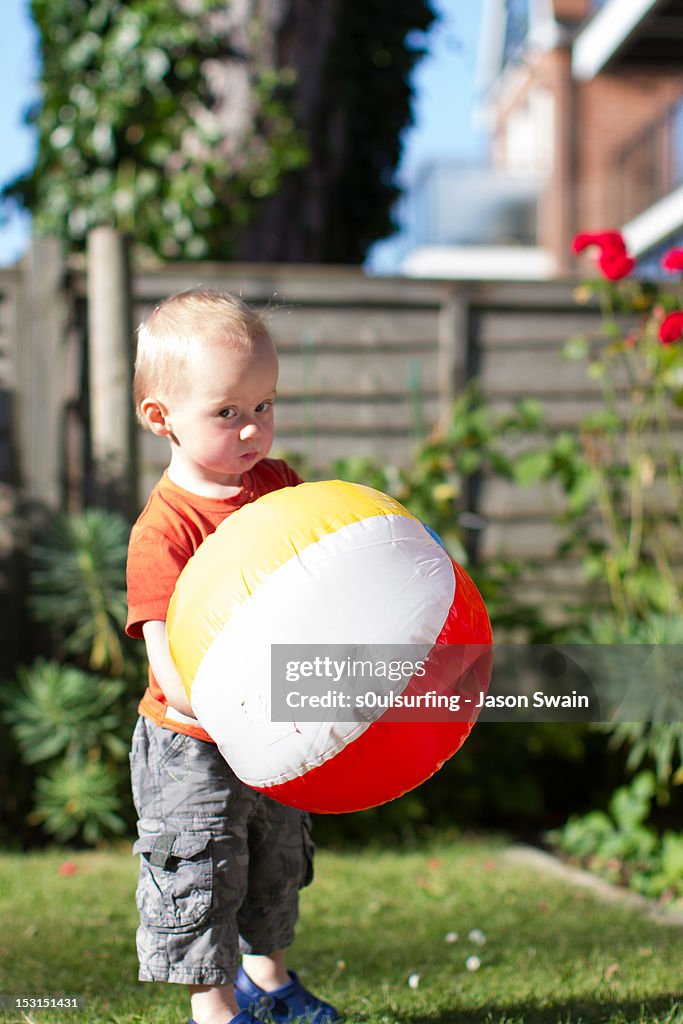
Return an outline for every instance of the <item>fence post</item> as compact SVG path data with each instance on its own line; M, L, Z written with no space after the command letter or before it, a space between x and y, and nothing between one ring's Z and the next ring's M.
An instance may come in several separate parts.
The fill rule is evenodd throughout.
M19 396L17 418L18 448L18 469L22 496L30 507L41 506L54 511L61 507L63 498L62 436L65 389L64 371L69 315L68 304L65 292L65 266L61 244L56 238L34 238L21 264L20 307L19 326L20 342L17 348L17 392Z
M467 354L470 314L468 296L462 288L454 285L445 291L441 306L439 320L438 372L440 396L440 421L445 426L450 420L452 403L467 382Z
M87 241L88 365L90 430L93 466L91 497L95 504L115 508L132 519L137 507L137 463L131 387L133 357L131 311L130 278L127 240L112 227L101 226L90 230Z

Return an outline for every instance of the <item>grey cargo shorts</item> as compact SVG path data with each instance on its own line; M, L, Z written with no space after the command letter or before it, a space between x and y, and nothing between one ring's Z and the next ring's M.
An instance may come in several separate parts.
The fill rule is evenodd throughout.
M138 838L132 850L141 857L136 899L141 922L136 935L141 980L210 985L226 985L235 981L241 953L269 954L292 943L298 911L298 890L312 880L313 856L309 815L283 805L247 787L234 774L215 745L159 727L142 716L135 727L130 758L133 796L138 816Z

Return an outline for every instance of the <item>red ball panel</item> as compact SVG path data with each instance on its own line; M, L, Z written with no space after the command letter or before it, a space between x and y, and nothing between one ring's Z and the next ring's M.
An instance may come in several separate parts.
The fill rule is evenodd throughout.
M489 619L480 594L466 572L454 562L456 577L455 597L445 622L426 663L427 676L412 679L403 693L415 693L460 694L462 711L455 717L447 711L429 716L448 720L416 721L416 713L410 709L387 711L358 738L333 758L295 779L276 787L260 788L262 792L288 805L319 813L342 813L374 807L400 796L427 780L459 749L469 734L477 716L472 706L464 703L467 697L475 704L475 694L486 690L490 678L492 662L492 633Z

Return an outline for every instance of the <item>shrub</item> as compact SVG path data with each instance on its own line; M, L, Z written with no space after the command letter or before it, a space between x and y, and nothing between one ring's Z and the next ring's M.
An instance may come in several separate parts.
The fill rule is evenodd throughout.
M61 841L92 843L123 832L132 820L127 757L143 670L140 652L126 640L123 632L126 610L125 577L128 525L119 515L99 510L88 510L81 514L56 517L32 551L34 564L30 577L30 608L35 621L46 626L53 658L39 658L30 665L18 668L16 680L5 685L0 693L0 717L9 729L20 763L12 788L29 806L20 817L25 839L35 837L34 828ZM18 807L8 807L14 821L19 817ZM13 803L9 786L2 800Z
M636 775L628 785L617 789L610 800L608 812L594 811L580 817L572 816L563 828L547 834L550 843L571 859L588 867L611 881L626 885L648 897L675 899L683 898L683 836L668 829L661 833L647 823L657 792L657 783L653 772L644 771Z

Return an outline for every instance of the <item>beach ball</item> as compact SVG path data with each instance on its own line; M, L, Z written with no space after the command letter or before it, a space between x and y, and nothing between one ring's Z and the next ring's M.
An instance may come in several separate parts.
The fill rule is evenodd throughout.
M399 796L431 777L462 745L476 720L479 697L488 685L492 662L491 627L482 598L466 572L454 562L434 535L396 500L369 487L336 480L301 484L272 492L233 512L200 546L179 577L166 619L170 650L196 716L241 781L283 803L313 812L339 813L373 807Z

